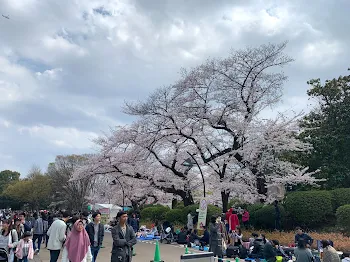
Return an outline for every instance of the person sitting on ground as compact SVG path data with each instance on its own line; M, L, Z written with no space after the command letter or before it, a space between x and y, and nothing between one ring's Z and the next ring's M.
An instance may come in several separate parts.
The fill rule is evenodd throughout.
M310 249L308 248L307 247L305 240L301 239L302 240L299 240L297 247L294 251L294 255L296 258L296 262L312 262L313 260L313 256Z
M321 243L322 243L323 251L323 262L339 262L341 261L339 255L335 249L331 246L329 241L327 240L322 240Z
M264 244L268 243L270 241L266 238L265 234L260 234L260 238L262 238Z
M249 255L250 258L263 258L264 256L263 252L264 246L263 239L260 237L256 237L253 243L253 248L250 254ZM257 234L253 233L255 237Z
M350 250L349 252L345 252L343 253L343 257L342 262L350 262Z
M196 245L200 244L199 243L199 240L198 233L197 229L193 229L189 237L189 238L190 243L192 243Z
M251 238L249 238L250 246L250 247L254 247L253 246L255 239L257 239L259 235L256 233L252 233Z
M152 224L151 227L149 234L153 234L155 237L158 232L156 227L155 224Z
M183 227L177 236L177 243L180 244L187 244L187 233L185 229Z
M280 256L284 259L288 261L289 259L289 257L288 256L280 245L278 240L272 240L271 243L274 247L276 251L276 256Z
M239 246L238 247L243 245L243 240L242 242L243 235L240 227L237 227L235 231L232 231L229 235L230 239L230 243L235 246Z
M203 247L209 244L210 237L210 234L206 226L203 226L204 231L203 236L199 239L201 247L201 248L205 248Z
M277 254L276 250L273 245L269 242L267 242L264 244L263 253L264 259L268 262L276 262L276 258Z
M299 240L304 240L304 242L305 242L307 246L311 247L312 243L313 243L313 239L307 234L304 232L302 228L298 227L296 227L295 244L298 244L299 242Z

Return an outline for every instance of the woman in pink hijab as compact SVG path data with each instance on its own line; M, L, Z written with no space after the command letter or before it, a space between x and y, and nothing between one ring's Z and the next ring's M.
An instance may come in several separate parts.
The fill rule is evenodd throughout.
M85 229L84 230L84 225L82 220L77 220L74 225L66 240L63 251L62 256L62 262L92 262L92 256L90 248L90 240L88 235Z

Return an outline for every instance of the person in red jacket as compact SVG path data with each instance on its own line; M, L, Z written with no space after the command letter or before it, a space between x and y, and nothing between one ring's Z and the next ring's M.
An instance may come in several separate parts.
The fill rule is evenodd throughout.
M242 221L245 227L245 229L248 229L250 216L249 212L245 209L244 208L244 212L242 216Z
M232 215L233 210L232 206L226 213L225 216L225 220L229 221L230 216Z
M230 217L229 218L229 227L231 231L237 230L236 229L236 227L240 225L238 217L235 211L232 211L232 213Z

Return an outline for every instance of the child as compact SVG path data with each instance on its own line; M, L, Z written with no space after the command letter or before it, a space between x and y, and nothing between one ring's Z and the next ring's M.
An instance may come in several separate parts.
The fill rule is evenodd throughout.
M25 232L23 235L22 239L19 242L16 249L16 257L17 257L19 262L29 262L29 259L33 259L34 254L33 243L30 237L31 237L31 233L29 232Z

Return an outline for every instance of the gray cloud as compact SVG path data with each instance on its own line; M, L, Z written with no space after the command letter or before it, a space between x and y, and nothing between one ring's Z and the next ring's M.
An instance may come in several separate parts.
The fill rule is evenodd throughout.
M279 105L280 109L296 108L307 109L306 81L312 78L332 78L345 73L349 65L350 52L347 48L350 44L348 11L350 4L347 0L340 0L335 4L332 0L291 1L261 0L257 1L201 0L184 1L156 0L115 1L101 0L92 1L82 0L74 2L68 0L56 1L16 1L6 0L1 2L1 12L10 15L10 20L0 18L0 169L11 168L26 172L34 162L44 167L58 154L91 152L91 139L111 126L128 123L133 119L120 112L124 101L143 99L153 90L161 86L173 83L179 76L180 67L192 67L209 57L224 56L232 49L272 42L290 41L286 52L297 60L284 70L289 77L286 87L284 102Z

